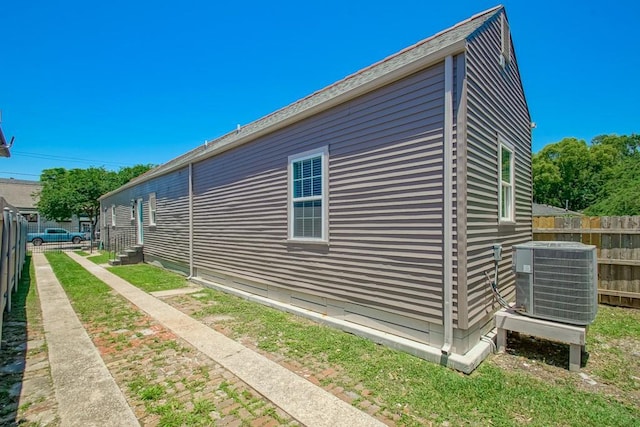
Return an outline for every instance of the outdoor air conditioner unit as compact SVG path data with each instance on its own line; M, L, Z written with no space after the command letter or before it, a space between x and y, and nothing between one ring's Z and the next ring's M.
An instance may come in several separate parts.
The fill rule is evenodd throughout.
M516 306L528 316L575 325L588 325L594 320L597 312L597 255L595 246L572 242L540 242L514 245L513 265L516 275Z

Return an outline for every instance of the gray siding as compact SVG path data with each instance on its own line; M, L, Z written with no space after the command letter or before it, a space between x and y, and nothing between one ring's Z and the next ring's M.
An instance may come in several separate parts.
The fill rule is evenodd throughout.
M488 320L495 307L490 289L484 276L485 271L492 272L493 262L491 247L492 243L501 243L503 247L503 259L500 265L500 285L506 295L511 296L513 289L513 275L510 271L511 267L512 245L532 240L531 207L531 143L530 120L513 48L510 64L504 71L498 62L500 51L500 22L498 13L468 40L466 60L467 80L466 100L467 104L466 190L467 200L466 217L467 283L468 325ZM516 225L498 225L498 132L515 146Z
M102 208L107 210L107 230L101 234L101 238L124 236L131 242L136 242L136 220L131 220L131 200L143 199L143 213L144 251L146 255L182 264L188 264L189 260L188 167L124 190L107 198L102 201ZM156 226L149 226L149 194L156 192ZM114 203L116 207L116 227L111 227L111 207Z
M313 117L194 165L194 263L197 268L238 276L295 291L357 304L436 323L441 323L442 303L442 167L444 67L440 64ZM329 146L329 245L291 243L287 241L287 157L323 146Z
M129 189L117 194L102 202L102 212L104 213L106 208L106 227L101 227L101 240L108 242L112 245L116 242L122 242L125 240L129 243L135 243L135 222L131 220L131 216L130 199L133 198L133 189ZM112 205L116 205L116 227L112 226Z
M189 173L187 167L180 170L148 182L145 188L146 192L143 196L145 201L144 207L145 211L144 219L145 227L145 234L144 238L145 254L177 263L188 264L189 260L189 211L188 188ZM156 192L156 227L149 227L148 197L151 192Z

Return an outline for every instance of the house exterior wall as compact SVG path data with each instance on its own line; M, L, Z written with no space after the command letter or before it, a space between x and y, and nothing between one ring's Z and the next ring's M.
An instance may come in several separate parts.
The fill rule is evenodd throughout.
M501 37L500 14L498 14L468 40L466 55L466 112L467 120L464 131L466 135L466 184L466 242L465 246L466 282L467 311L466 326L487 322L497 307L490 288L486 281L485 272L494 273L492 244L497 243L503 245L503 256L499 269L499 285L505 296L512 296L514 279L511 273L512 245L532 240L531 205L532 201L531 152L531 122L513 49L508 65L503 69L498 60L501 50ZM498 133L515 147L515 224L499 223L498 199Z
M480 341L496 308L484 272L493 270L492 243L502 243L505 252L500 267L501 284L510 292L511 245L531 240L531 167L530 120L514 56L504 70L498 62L501 47L499 14L495 15L453 51L451 147L445 147L445 61L441 60L421 70L315 114L241 144L231 145L202 160L195 150L175 165L188 163L181 169L157 176L104 197L102 203L109 232L135 235L135 221L131 221L131 200L144 199L144 259L189 272L195 276L267 298L435 346L444 345L444 251L452 254L453 352L463 354ZM288 239L288 158L321 147L328 150L328 242L305 243ZM498 134L513 144L516 157L514 224L499 223ZM157 197L157 226L149 226L149 194ZM451 247L445 241L444 218L449 211L453 218ZM445 166L452 169L452 188L444 188ZM110 206L117 205L117 227L111 227ZM445 148L451 149L453 156L450 166L443 163ZM450 195L451 206L445 206L445 195Z
M102 225L101 239L107 244L118 245L119 241L125 244L132 244L137 242L137 211L132 220L131 207L139 199L143 199L143 240L145 256L150 260L157 259L183 266L189 262L188 178L189 174L187 167L117 193L101 201L101 213L106 216ZM151 193L156 193L156 201L157 217L155 226L150 225L149 216L149 197ZM116 205L116 227L112 226L111 206Z
M326 312L327 299L342 311L345 303L350 304L345 317L369 310L379 310L419 322L442 324L442 170L444 66L440 63L423 71L260 139L194 165L194 264L198 271L244 278L255 283L253 292L271 285L283 291L303 294L310 307ZM324 146L329 150L329 244L310 244L287 241L287 157Z

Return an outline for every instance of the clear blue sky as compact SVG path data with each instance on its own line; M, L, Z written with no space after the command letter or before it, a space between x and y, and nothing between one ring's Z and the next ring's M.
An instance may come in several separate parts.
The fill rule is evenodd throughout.
M2 127L6 136L16 136L11 159L0 159L0 176L36 180L43 168L104 166L110 169L142 163L161 164L205 142L270 113L472 15L498 4L491 1L360 1L340 0L271 2L155 1L112 0L107 2L38 0L22 1L5 1L0 10L0 107L3 111ZM640 21L640 5L633 1L513 1L505 3L532 118L538 125L533 134L533 151L571 135L588 141L602 133L632 134L640 132L640 57L637 32Z

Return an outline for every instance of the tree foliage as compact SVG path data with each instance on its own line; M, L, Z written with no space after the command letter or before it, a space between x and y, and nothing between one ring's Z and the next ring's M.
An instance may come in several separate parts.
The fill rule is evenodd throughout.
M109 171L104 168L72 169L56 168L43 170L40 179L43 188L33 196L38 198L37 207L40 213L46 218L60 221L69 219L74 215L88 217L95 226L100 210L99 197L115 189L152 168L154 165L137 165L132 167L121 168L118 172Z
M581 211L591 215L635 215L640 213L640 135L633 134L629 136L603 135L594 138L590 144L575 138L566 138L556 143L545 146L541 151L533 156L533 189L535 202L558 206L568 205L569 209Z

